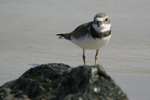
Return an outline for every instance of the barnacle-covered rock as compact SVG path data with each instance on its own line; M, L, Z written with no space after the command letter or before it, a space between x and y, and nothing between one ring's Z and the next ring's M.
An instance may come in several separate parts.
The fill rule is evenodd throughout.
M4 84L4 85L0 87L0 100L52 100L128 100L127 96L126 95L121 89L118 85L116 85L112 78L106 73L102 66L98 65L88 66L80 66L73 68L67 65L58 63L52 63L50 64L46 64L42 65L32 68L25 72L22 76L15 80Z

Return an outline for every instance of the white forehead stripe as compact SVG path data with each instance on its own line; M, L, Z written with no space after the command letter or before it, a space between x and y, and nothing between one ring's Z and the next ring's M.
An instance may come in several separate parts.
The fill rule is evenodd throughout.
M107 16L104 18L98 18L97 16L96 20L99 21L103 21L107 18L109 17Z

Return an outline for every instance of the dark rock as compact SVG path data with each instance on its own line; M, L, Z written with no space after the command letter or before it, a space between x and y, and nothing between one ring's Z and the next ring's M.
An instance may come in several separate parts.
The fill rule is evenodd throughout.
M53 64L48 64L42 65L32 68L27 71L20 77L16 80L6 83L2 86L0 88L0 100L52 100L128 100L127 96L126 95L121 89L119 86L117 86L110 76L104 71L103 67L99 65L93 66L80 66L75 68L71 68L70 66L63 64L51 63Z

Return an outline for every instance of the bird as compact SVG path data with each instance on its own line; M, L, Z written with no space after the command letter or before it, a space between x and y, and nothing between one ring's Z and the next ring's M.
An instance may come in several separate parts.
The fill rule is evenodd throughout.
M82 57L84 64L85 65L86 65L85 56L85 50L89 49L94 50L96 50L95 59L95 66L97 63L98 53L100 48L106 45L109 41L111 37L111 24L110 20L106 14L101 12L99 13L98 13L94 16L93 21L88 22L80 25L71 32L69 33L55 34L61 39L63 38L70 41L74 44L78 46L83 49L83 53Z

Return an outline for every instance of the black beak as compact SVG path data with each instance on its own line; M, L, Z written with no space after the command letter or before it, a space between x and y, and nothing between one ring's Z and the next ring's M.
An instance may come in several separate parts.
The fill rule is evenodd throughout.
M102 24L102 21L97 21L96 23L99 28Z

